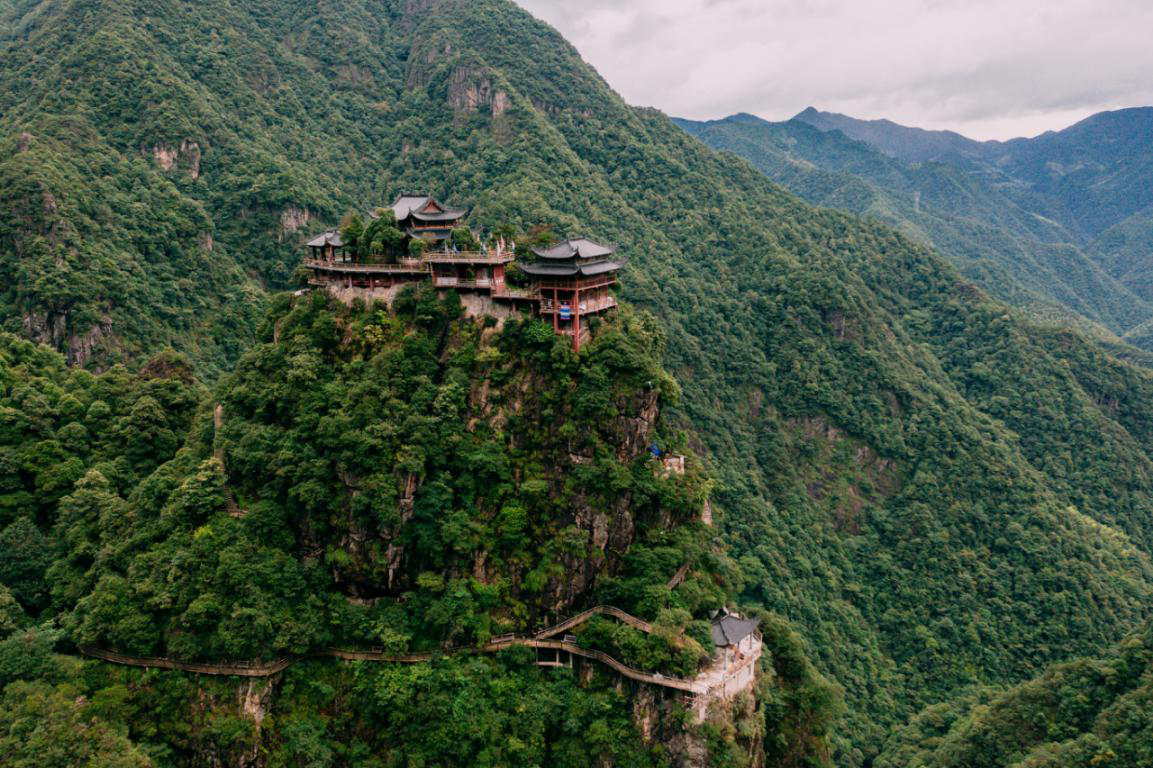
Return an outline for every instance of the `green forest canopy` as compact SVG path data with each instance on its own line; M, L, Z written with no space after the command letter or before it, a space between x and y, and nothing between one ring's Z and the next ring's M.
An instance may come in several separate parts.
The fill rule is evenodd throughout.
M1099 654L1146 618L1150 592L1150 375L1110 357L1075 333L1039 329L976 290L934 253L877 224L809 206L775 186L746 163L702 147L660 114L626 106L557 34L506 2L349 2L330 14L303 0L148 5L91 0L47 4L7 1L0 5L0 161L5 327L53 344L73 360L102 368L172 345L188 355L190 368L211 382L259 338L264 287L285 286L306 231L334 224L343 210L376 206L393 190L422 188L473 207L478 228L550 226L559 235L594 234L631 254L621 296L657 319L668 342L664 363L684 392L665 422L691 433L719 483L713 497L728 553L741 567L739 600L779 614L801 633L803 656L845 690L846 714L835 731L835 760L861 766L880 750L891 726L971 685L1016 683L1074 655ZM159 519L179 528L220 507L220 477L210 465L149 467L171 454L141 451L134 435L164 433L167 447L204 446L209 436L131 393L117 400L70 393L84 409L12 434L11 494L17 495L6 534L56 552L61 515L100 519L135 493ZM181 641L213 653L237 641L211 620L220 606L203 603L186 618L219 631L190 634ZM306 573L275 584L278 611L317 617L325 608L295 601L317 576ZM100 399L122 442L87 446L72 439ZM40 611L54 599L39 555L12 567ZM110 622L152 644L159 627L152 610ZM94 609L116 604L117 581L107 576L103 592L73 578ZM192 386L162 378L127 384L129 391ZM166 519L164 499L182 482L194 483ZM287 648L319 631L311 624L282 639ZM308 355L295 362L304 377L324 373ZM46 362L59 380L90 375ZM501 109L466 97L502 92ZM79 551L67 560L80 570L92 554ZM37 459L38 451L63 451L63 461ZM180 590L163 598L187 612ZM285 561L287 575L309 568ZM105 376L138 376L114 367Z

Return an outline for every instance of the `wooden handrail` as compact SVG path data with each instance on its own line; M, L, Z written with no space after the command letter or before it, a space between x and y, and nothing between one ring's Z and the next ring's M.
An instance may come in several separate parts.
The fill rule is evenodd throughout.
M679 586L685 579L691 567L691 563L686 562L680 567L666 585L667 589L672 590Z
M565 641L527 639L521 644L536 648L561 650L587 658L596 660L610 667L623 676L641 682L698 694L708 693L709 686L689 680L640 671L626 665L605 653Z
M295 656L282 658L274 661L190 662L164 657L139 657L82 644L79 651L86 656L121 665L181 671L204 675L254 677L267 677L281 672L294 662L311 657L330 657L348 661L399 663L426 663L443 654L424 652L395 654L381 649L348 649L326 648ZM468 650L490 653L516 646L561 650L602 662L624 676L643 682L698 693L702 693L700 683L634 669L603 652L585 648L571 641L550 639L589 620L594 615L611 616L646 633L652 633L652 624L612 606L598 605L529 636L509 634L497 636L484 645L450 650Z
M504 252L499 256L494 252L464 251L456 252L430 251L424 253L422 257L424 261L431 263L444 263L467 262L494 264L501 264L510 263L515 260L515 256L508 252Z
M407 260L389 264L364 264L366 263L316 260L307 260L304 265L311 268L330 271L354 273L360 272L365 273L424 273L428 271L428 266L421 260Z
M256 662L250 661L219 663L186 662L162 657L135 657L89 646L81 646L80 650L84 655L114 664L145 668L173 670L213 676L232 676L256 678L269 677L282 671L295 662L310 657L329 657L350 661L394 663L427 663L436 657L435 653L391 654L369 650L322 649L311 653L270 662ZM574 642L531 638L517 636L468 650L490 653L516 646L563 651L601 662L623 676L641 682L698 694L708 693L708 686L694 681L637 670L600 651L583 647Z
M271 662L246 661L219 663L186 662L164 657L135 657L89 646L80 646L80 650L84 655L121 665L183 671L206 675L240 676L245 677L266 677L281 672L298 658L284 658Z
M646 633L653 632L652 624L613 606L598 605L528 636L509 634L497 636L482 646L455 648L442 652L391 653L381 648L359 649L322 648L308 653L271 661L205 662L188 662L165 657L138 657L83 644L79 649L84 655L111 663L144 668L166 669L214 676L266 677L279 673L295 662L307 658L329 657L349 661L396 663L426 663L441 655L463 651L491 653L516 646L563 651L603 663L621 675L636 681L700 695L709 695L713 687L702 682L647 672L630 667L604 652L583 647L574 642L552 638L587 621L594 615L607 615Z
M603 605L597 605L556 624L534 633L533 637L540 639L552 637L585 622L594 615L599 614L613 617L646 633L652 633L652 625L648 622L633 616L613 606Z

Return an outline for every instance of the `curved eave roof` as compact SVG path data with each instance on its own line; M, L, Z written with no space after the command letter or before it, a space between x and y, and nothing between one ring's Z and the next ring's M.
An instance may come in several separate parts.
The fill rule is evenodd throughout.
M760 620L755 618L746 619L731 615L727 615L711 623L711 633L714 644L719 647L736 645L755 631L760 624Z
M308 246L320 248L328 246L339 247L343 247L343 242L338 232L334 230L330 230L313 239L308 242Z
M620 270L624 265L624 261L606 261L597 261L591 264L574 262L564 263L550 263L544 262L521 265L521 268L526 274L539 277L560 277L593 276Z
M460 219L467 215L469 209L447 209L437 213L427 214L414 211L411 214L412 218L419 221L432 222L452 222Z
M606 246L587 239L570 239L548 249L533 248L533 253L542 259L555 260L603 258L615 254L615 246Z
M417 210L425 206L430 201L430 196L426 195L400 195L390 207L398 221L408 218L414 210Z
M401 194L390 206L397 220L402 221L411 217L421 221L452 221L465 217L469 212L468 208L453 209L444 205L434 197L430 195ZM430 205L434 205L441 211L430 213L422 213L421 211Z

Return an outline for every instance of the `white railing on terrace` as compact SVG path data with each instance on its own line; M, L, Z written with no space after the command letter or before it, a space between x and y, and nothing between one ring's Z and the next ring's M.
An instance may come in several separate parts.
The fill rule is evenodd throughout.
M490 288L500 284L495 281L490 279L478 279L472 280L462 279L455 277L434 276L433 280L435 287L476 288Z
M486 263L501 264L515 261L515 256L509 252L504 252L498 256L495 251L482 252L478 251L464 251L456 252L430 251L423 254L423 260L428 263Z
M579 310L581 314L597 312L607 309L615 308L617 304L616 298L609 297L598 301L582 302L579 305ZM542 297L540 303L540 312L543 314L551 314L557 311L555 302L551 299ZM569 303L569 309L575 313L578 307ZM562 305L566 302L559 302Z

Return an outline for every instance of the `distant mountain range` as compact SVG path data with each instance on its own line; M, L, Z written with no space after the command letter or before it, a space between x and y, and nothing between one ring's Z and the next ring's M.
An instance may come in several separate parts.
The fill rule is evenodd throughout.
M1064 130L1029 139L978 142L953 132L906 127L887 120L867 121L809 108L788 121L773 123L745 113L710 122L677 121L680 126L709 145L741 155L774 180L812 202L880 219L937 248L985 290L1042 320L1075 326L1111 343L1120 339L1149 348L1153 302L1153 107L1100 113Z

